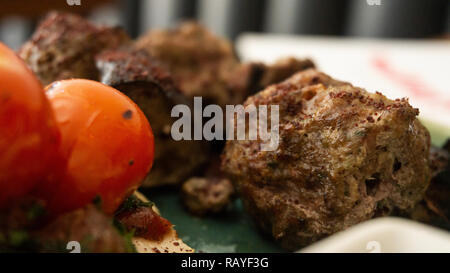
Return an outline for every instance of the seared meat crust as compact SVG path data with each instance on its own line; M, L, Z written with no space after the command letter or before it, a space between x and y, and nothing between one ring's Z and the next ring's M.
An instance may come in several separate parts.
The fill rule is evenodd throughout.
M247 210L262 229L270 233L287 249L297 249L321 238L373 217L388 214L393 208L406 209L413 207L423 197L431 176L428 161L430 137L428 132L417 119L418 110L410 106L406 99L389 100L380 93L373 94L347 83L335 80L324 74L311 69L296 74L282 83L271 86L246 100L245 105L279 105L280 116L279 127L279 147L273 152L261 151L261 140L228 141L222 156L222 168L235 182Z
M72 78L81 78L97 80L98 74L95 64L94 56L99 52L106 49L116 48L131 41L130 38L121 28L115 27L97 26L77 15L58 12L52 12L42 21L29 41L23 45L19 52L20 57L25 61L41 81L43 85L47 85L53 81Z
M268 66L260 63L241 63L236 56L231 43L225 39L217 37L202 26L193 22L187 22L172 30L152 30L137 41L135 46L146 50L153 56L161 61L169 70L173 76L176 84L187 97L201 96L208 102L224 106L228 104L241 104L247 96L269 84L276 83L287 78L297 71L315 66L310 60L298 60L293 58L285 59L272 66Z
M430 148L430 168L432 172L432 178L423 200L416 205L412 210L400 213L400 216L404 216L412 219L442 228L450 230L450 202L449 198L450 192L450 146L450 142L442 148L434 147Z
M170 135L170 129L174 120L170 116L171 108L177 104L190 105L190 101L176 89L171 76L156 59L151 57L144 51L133 49L129 38L121 29L98 26L76 15L55 12L48 15L38 27L31 40L24 45L20 51L21 56L41 80L45 84L61 79L74 78L84 78L96 80L114 87L127 95L136 102L150 121L155 138L155 163L151 172L144 182L144 186L172 185L181 183L200 169L207 159L209 152L209 145L198 141L174 141Z
M175 82L182 92L188 97L201 96L210 103L218 104L223 106L235 100L239 101L244 99L247 84L245 75L252 72L251 67L241 67L230 42L215 36L202 26L193 22L187 22L172 30L153 30L139 39L136 43L137 47L147 50L150 54L163 62L174 77Z
M284 58L278 60L272 64L260 64L262 72L259 81L258 79L257 87L255 91L259 91L263 89L272 84L280 83L288 78L297 72L305 70L311 68L315 67L314 63L309 59L299 59L292 57Z

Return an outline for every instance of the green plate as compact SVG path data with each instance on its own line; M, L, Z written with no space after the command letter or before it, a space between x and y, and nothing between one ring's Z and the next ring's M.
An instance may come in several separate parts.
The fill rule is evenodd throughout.
M155 203L160 210L162 215L173 223L180 237L184 241L198 252L206 252L213 253L217 252L258 253L283 252L283 250L268 237L258 231L252 221L243 210L240 200L235 201L233 205L225 212L220 215L202 218L196 217L188 214L181 204L179 196L176 191L167 189L149 190L143 190L144 194ZM434 145L441 146L450 135L450 129L429 121L423 121L429 130L432 136L432 141Z

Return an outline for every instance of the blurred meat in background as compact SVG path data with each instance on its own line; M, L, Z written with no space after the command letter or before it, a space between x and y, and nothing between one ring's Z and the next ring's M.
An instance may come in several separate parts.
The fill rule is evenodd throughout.
M234 40L240 60L272 63L282 57L312 58L320 70L340 78L366 87L372 91L379 90L393 97L409 97L412 104L421 109L421 117L450 126L450 99L448 69L450 54L448 43L443 41L450 41L450 0L286 0L96 0L65 0L19 1L0 0L0 41L17 50L29 37L39 21L51 10L59 10L79 14L96 23L122 26L132 39L141 37L151 29L173 29L185 20L197 21L217 36Z
M262 32L319 35L412 38L425 38L445 36L450 32L450 1L446 0L425 1L421 0L255 0L99 0L55 0L33 1L18 1L0 0L0 40L16 49L27 39L36 23L44 14L53 9L82 14L97 22L123 26L132 37L136 37L151 28L167 28L185 19L195 19L204 24L216 34L233 39L243 32Z

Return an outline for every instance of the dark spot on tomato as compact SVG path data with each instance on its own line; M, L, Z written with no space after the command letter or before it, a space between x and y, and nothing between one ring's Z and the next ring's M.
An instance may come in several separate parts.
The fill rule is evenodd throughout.
M133 114L131 110L125 110L127 111L123 112L122 117L123 115L123 118L128 120L132 118Z
M130 165L128 166L132 166L134 164L134 160L132 159L131 159L128 164Z

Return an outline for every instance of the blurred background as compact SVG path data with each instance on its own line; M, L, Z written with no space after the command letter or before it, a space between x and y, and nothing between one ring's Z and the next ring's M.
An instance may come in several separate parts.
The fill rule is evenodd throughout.
M16 49L29 37L40 18L48 11L54 9L80 13L98 22L123 26L132 36L136 37L151 28L171 27L181 20L194 19L203 23L218 34L234 39L242 32L268 32L273 33L344 36L384 37L395 38L442 38L450 36L450 0L127 0L43 0L39 1L29 0L22 1L0 0L0 40Z
M60 10L79 14L98 23L123 26L134 39L152 29L172 27L185 20L197 20L219 35L233 40L238 55L242 61L260 61L271 63L282 57L290 56L311 58L320 70L338 79L344 80L372 91L379 91L391 98L408 97L412 105L419 108L421 118L437 124L446 126L445 133L450 131L450 0L127 0L0 0L0 40L16 50L29 38L41 18L51 10Z

